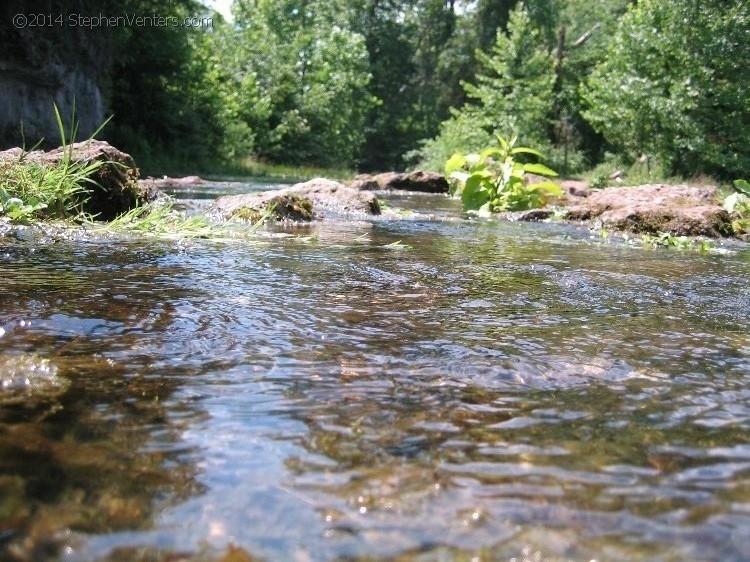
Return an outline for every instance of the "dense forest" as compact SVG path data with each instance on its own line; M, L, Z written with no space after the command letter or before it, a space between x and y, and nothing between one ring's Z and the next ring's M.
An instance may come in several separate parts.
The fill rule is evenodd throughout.
M231 23L195 0L128 0L116 2L82 2L88 10L124 13L211 17L211 26L135 26L108 30L112 59L107 100L114 119L105 131L109 138L151 169L208 167L250 159L272 163L380 170L420 166L438 170L453 152L477 149L492 143L494 135L518 135L520 143L543 149L551 166L571 176L608 159L627 165L642 159L666 176L707 174L726 179L750 175L750 149L747 142L750 117L750 6L743 0L525 0L234 0Z

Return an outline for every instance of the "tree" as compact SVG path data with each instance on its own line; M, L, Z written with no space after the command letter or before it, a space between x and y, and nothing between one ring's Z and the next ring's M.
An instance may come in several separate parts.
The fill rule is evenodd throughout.
M112 127L104 130L113 143L132 153L141 164L150 169L163 168L168 161L185 166L195 166L195 162L207 162L217 157L216 148L220 145L222 130L216 119L216 109L219 103L216 93L205 81L207 69L202 58L196 56L196 46L202 39L202 35L210 32L209 28L165 26L134 26L117 28L113 38L115 57L113 68L110 107L114 117ZM121 8L123 13L151 14L156 13L181 20L188 16L205 14L203 6L194 0L179 0L167 5L151 0L126 0Z
M258 92L245 110L255 134L255 149L259 156L276 162L350 166L356 165L365 136L365 118L375 101L368 88L371 76L364 37L348 28L348 13L345 6L334 0L315 2L307 0L246 0L236 3L236 48L239 53L234 59L234 74L251 78Z
M584 115L615 147L635 156L643 152L656 157L673 173L687 175L706 173L729 178L750 175L750 149L747 143L747 132L750 128L750 68L745 62L750 59L750 6L744 0L685 0L678 2L642 0L626 14L614 38L606 60L598 66L582 93L589 106Z
M416 156L425 164L433 165L437 159L433 151L438 150L443 153L440 157L450 155L444 153L475 150L481 147L475 145L492 134L499 134L507 138L517 135L520 144L546 148L549 144L550 117L553 105L553 90L555 79L553 58L544 45L540 31L532 22L529 12L523 4L519 4L510 14L507 34L498 29L495 43L490 53L476 53L483 69L476 75L476 84L462 83L469 102L459 110L454 110L452 118L442 124L439 136L433 141L426 142Z

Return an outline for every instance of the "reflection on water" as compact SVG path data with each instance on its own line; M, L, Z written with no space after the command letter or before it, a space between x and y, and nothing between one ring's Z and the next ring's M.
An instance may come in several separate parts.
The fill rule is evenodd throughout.
M267 237L258 243L197 241L187 243L10 237L0 238L0 380L14 380L0 391L0 560L131 560L511 560L742 560L750 549L750 366L748 252L719 256L643 250L588 239L588 233L568 227L462 220L452 200L419 194L391 202L420 210L401 220L320 224L300 230L306 237ZM399 239L412 250L385 246Z

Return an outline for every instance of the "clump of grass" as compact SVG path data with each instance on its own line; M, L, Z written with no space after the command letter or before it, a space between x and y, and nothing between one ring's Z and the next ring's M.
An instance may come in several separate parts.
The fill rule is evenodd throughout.
M212 224L205 218L201 216L188 217L183 213L176 211L173 207L172 201L164 201L138 206L108 222L102 225L103 230L113 232L127 232L159 236L194 237L207 237L219 235L220 227Z
M246 236L252 234L270 218L274 211L274 207L270 204L265 212L253 223L243 227L235 225L212 223L203 215L188 216L184 213L174 209L173 200L169 199L137 207L119 216L107 223L97 223L95 228L108 232L131 233L170 238L225 238Z
M81 220L85 218L82 206L87 202L89 190L85 184L96 184L89 178L104 162L62 162L57 165L48 165L40 163L25 162L20 160L0 162L0 213L7 216L14 222L29 223L41 220Z
M22 151L18 159L0 162L0 215L5 215L13 222L26 224L42 220L69 220L82 221L90 218L82 211L92 187L100 187L92 178L99 168L107 163L102 161L82 162L72 160L72 145L78 132L74 112L71 118L73 124L67 136L58 107L54 105L55 116L62 141L62 158L58 163L52 164L25 160L30 151ZM106 120L90 138L94 137L107 124Z

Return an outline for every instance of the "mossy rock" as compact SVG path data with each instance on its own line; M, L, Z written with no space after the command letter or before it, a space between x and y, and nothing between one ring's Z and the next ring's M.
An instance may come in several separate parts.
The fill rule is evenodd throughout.
M272 217L278 221L309 222L314 218L312 201L304 197L293 194L281 195L269 199L262 208L255 206L243 206L237 209L232 213L231 218L253 222L258 222L267 212L269 208L273 208Z

